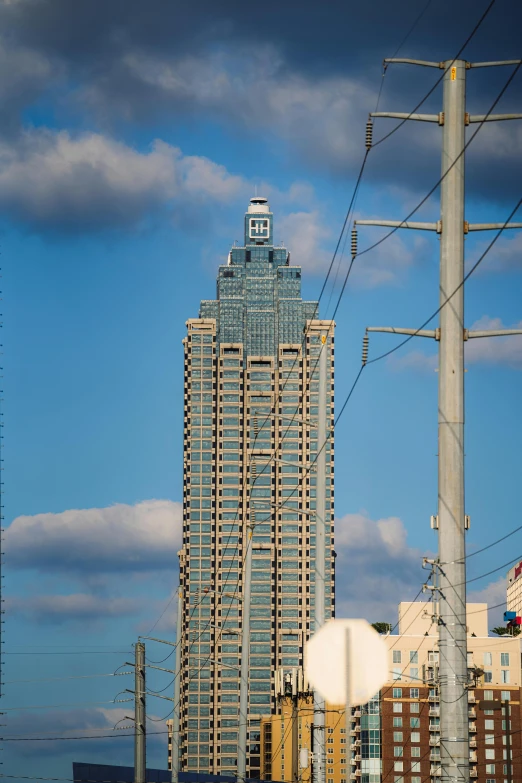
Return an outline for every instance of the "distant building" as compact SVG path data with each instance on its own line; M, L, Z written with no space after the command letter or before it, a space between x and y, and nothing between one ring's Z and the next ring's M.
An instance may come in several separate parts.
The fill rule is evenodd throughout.
M516 612L517 616L522 616L522 561L508 571L507 578L507 610Z
M282 704L280 713L261 719L261 777L267 780L293 781L298 780L302 783L312 783L312 746L313 700L311 696L299 698L296 713L291 700L285 700ZM347 783L347 778L350 772L350 752L347 736L344 706L334 706L326 705L326 783Z
M289 251L273 242L273 216L265 198L252 198L245 216L244 244L231 248L227 263L218 268L217 299L201 301L199 317L187 320L187 336L184 341L185 365L183 547L180 553L180 585L184 599L181 662L181 770L235 775L237 762L240 645L250 644L248 773L252 778L260 775L260 719L279 711L273 673L303 667L303 644L313 631L314 601L316 476L311 466L317 456L318 360L324 335L327 354L327 432L333 432L334 322L317 320L318 303L301 299L301 267L291 265ZM326 589L325 614L327 620L334 612L333 507L334 501L334 453L332 437L326 442L327 481L325 556ZM241 631L246 608L241 603L243 571L249 524L254 525L250 640L242 640Z
M440 719L438 681L439 651L433 604L417 602L399 604L399 634L385 637L389 652L390 680L369 704L354 711L350 734L351 769L350 780L362 783L423 783L440 779ZM471 780L480 783L504 783L507 779L507 730L511 730L512 781L522 780L522 754L520 697L521 693L521 647L519 639L507 637L496 638L488 637L487 604L467 604L468 638L469 714ZM478 708L479 700L510 700L510 728L499 711L484 712Z

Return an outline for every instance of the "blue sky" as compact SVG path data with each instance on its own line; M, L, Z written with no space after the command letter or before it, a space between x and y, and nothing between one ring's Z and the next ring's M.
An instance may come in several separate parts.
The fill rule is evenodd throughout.
M420 11L414 0L349 10L336 0L318 15L316 4L266 2L262 11L233 0L190 8L158 0L147 3L107 1L103 15L87 0L2 0L0 61L10 77L0 88L0 238L3 285L5 579L4 736L19 737L107 733L133 706L111 702L132 678L106 676L130 659L138 633L173 638L177 551L180 538L182 431L182 343L186 319L197 315L200 298L214 298L216 269L241 234L243 214L255 189L268 197L274 213L275 235L303 267L303 296L317 299L363 157L366 114L374 109L381 80L381 60L395 51ZM413 598L424 579L420 558L437 547L428 519L436 511L437 385L435 346L417 339L388 359L366 369L336 431L336 493L339 614L394 621L396 602ZM470 343L466 360L467 509L472 519L468 550L480 548L518 526L522 379L522 338ZM340 406L359 368L363 333L367 325L419 326L438 304L438 239L401 231L358 260L336 316L336 400ZM404 218L438 179L440 130L411 123L371 152L356 206L357 217ZM520 123L482 128L468 154L467 219L503 221L518 199L522 145ZM521 232L500 239L466 287L467 324L514 326L521 323ZM71 777L71 759L133 763L130 742L121 738L84 741L4 743L4 774ZM487 4L431 2L400 54L438 60L453 56ZM521 9L508 0L498 0L464 53L471 61L516 57ZM385 74L380 109L410 111L438 78L439 72L394 65ZM468 109L486 113L510 73L507 69L469 71ZM522 538L519 534L470 561L470 579L522 555ZM504 570L471 584L472 597L498 603L505 597ZM320 304L323 318L332 314L348 262L349 244ZM519 74L495 111L521 111L522 82ZM150 698L151 731L162 731L170 702ZM165 737L160 734L150 740L150 765L166 764ZM467 263L474 263L490 236L466 238ZM370 357L394 345L394 338L372 335ZM417 214L432 221L438 217L438 193ZM383 235L379 229L360 229L360 250ZM169 694L169 675L155 672L150 685ZM150 659L164 659L170 648L150 643ZM426 111L440 110L440 89L426 103ZM392 125L384 119L375 124L376 140Z

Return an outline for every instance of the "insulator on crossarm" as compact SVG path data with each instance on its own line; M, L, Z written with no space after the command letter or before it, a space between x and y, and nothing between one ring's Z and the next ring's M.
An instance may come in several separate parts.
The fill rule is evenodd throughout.
M358 243L357 230L355 227L352 229L351 236L351 251L352 257L356 256L357 254L357 245Z
M369 118L366 125L366 134L365 145L368 150L372 147L373 141L373 122L371 118Z
M367 333L366 332L363 338L362 360L362 365L366 365L368 359L369 337Z

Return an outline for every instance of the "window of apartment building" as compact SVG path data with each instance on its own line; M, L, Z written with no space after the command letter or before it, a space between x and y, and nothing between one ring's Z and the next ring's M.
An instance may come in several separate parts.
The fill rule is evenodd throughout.
M483 664L486 666L491 666L492 664L492 653L490 652L484 652L483 655Z
M415 713L419 713L420 709L420 704L418 703L410 703L410 712Z
M485 749L485 756L486 760L494 760L495 758L495 750L493 749Z
M403 762L401 761L395 761L394 764L394 771L398 771L402 772L403 770Z
M419 689L417 688L410 688L410 698L414 699L418 699L419 697Z
M410 663L418 663L418 651L410 651Z
M399 650L393 650L392 653L392 662L395 663L401 663L401 651Z
M485 737L485 744L489 745L493 745L495 736L494 734L486 734Z
M493 700L493 690L484 690L484 700Z
M393 680L396 681L401 679L402 673L401 667L393 667L392 670Z
M403 724L402 717L393 717L393 727L396 728L401 728Z
M509 666L510 664L510 656L509 652L501 652L500 656L501 658L501 666Z
M415 728L420 728L420 718L415 717L411 717L410 720L410 728L417 729Z
M402 698L402 688L393 688L392 693L394 699L397 698Z
M411 779L411 783L421 783L421 777L413 776Z
M415 772L416 773L421 771L421 767L420 762L412 762L411 765L411 772Z
M420 732L412 732L410 742L413 743L420 743Z
M419 679L419 669L416 667L412 667L414 668L410 668L410 679L413 681L418 681Z
M494 720L486 719L485 722L485 730L494 730Z
M418 747L412 747L411 750L411 756L414 757L419 758L420 756L420 746Z
M495 774L495 765L493 764L486 764L486 774Z
M396 743L403 742L403 733L402 731L400 732L397 731L393 732L393 741Z
M398 713L402 712L402 703L398 702L393 702L393 711L394 713Z
M510 670L508 669L502 669L501 672L501 683L504 684L509 684L510 680Z
M491 683L493 680L493 675L492 671L485 671L484 674L484 682L487 683Z
M501 699L505 701L509 701L511 697L511 691L501 691Z
M433 663L438 663L439 659L439 652L437 651L429 651L428 654L428 662Z
M401 746L394 746L394 757L402 757L403 755L404 748Z

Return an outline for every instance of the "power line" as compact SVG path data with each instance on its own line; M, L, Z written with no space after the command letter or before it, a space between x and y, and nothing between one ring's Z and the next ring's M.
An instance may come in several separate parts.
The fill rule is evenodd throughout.
M53 681L73 680L80 679L85 679L103 677L110 677L127 675L133 673L129 671L130 672L114 673L108 673L84 675L78 675L62 677L31 679L25 679L6 681L1 684L4 685L19 683L33 683Z

